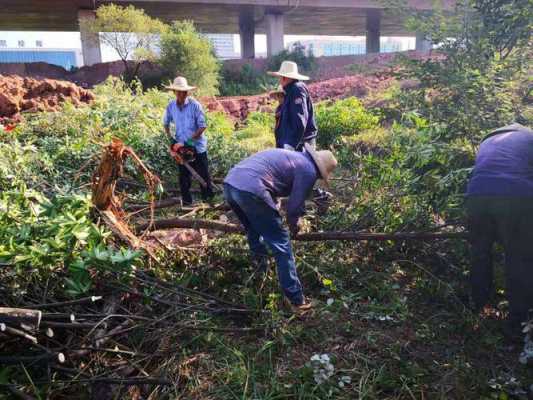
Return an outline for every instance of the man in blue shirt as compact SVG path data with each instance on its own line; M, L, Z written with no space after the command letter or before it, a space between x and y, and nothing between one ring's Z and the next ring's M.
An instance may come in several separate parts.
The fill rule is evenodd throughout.
M188 85L187 80L183 77L177 77L171 85L165 88L174 91L176 99L170 102L167 107L163 119L163 123L166 134L171 138L172 142L193 147L195 151L195 157L194 161L190 162L190 166L203 178L207 185L205 188L201 187L202 197L204 201L210 200L214 195L208 168L207 145L207 139L204 133L207 126L204 113L202 107L199 102L188 96L188 92L197 88ZM191 174L185 166L179 164L179 179L183 205L192 205L192 197L190 192L191 182ZM170 128L171 121L175 126L175 132L171 135Z
M516 330L527 319L529 309L533 308L533 131L517 123L491 132L480 145L472 175L467 188L467 207L472 255L471 277L472 297L478 310L487 303L493 287L492 250L493 244L498 240L503 246L505 255L507 290L511 328Z
M276 147L300 151L303 149L304 143L308 143L313 146L315 145L317 133L317 129L314 117L313 103L306 85L302 82L310 78L299 73L297 64L291 61L283 61L279 71L273 72L269 72L270 75L277 76L285 94L284 99L279 109L280 117L275 129Z
M289 234L283 226L282 218L276 205L276 197L288 197L287 210L287 220L291 233L295 235L298 231L298 221L305 211L305 201L318 178L327 181L338 162L330 151L316 151L306 144L304 153L281 149L270 149L255 154L239 163L230 170L224 182L224 194L226 200L246 230L248 242L252 257L255 263L265 268L267 252L265 244L271 249L276 261L279 281L285 295L297 310L304 310L310 306L305 300L301 284L297 274L295 262L291 247Z

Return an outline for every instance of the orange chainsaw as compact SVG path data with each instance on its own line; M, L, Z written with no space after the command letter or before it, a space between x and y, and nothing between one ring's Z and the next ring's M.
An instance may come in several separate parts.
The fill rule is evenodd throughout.
M207 188L207 184L205 181L189 163L194 161L196 156L196 151L194 147L187 144L183 145L178 143L173 143L170 147L170 152L173 157L178 164L183 165L200 184L203 188Z

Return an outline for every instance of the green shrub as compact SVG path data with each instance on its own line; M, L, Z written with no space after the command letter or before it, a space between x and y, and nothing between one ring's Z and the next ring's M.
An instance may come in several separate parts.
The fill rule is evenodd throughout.
M266 92L276 87L277 83L276 79L266 74L266 71L257 71L251 64L244 64L238 72L223 68L221 72L220 87L220 94L223 96L233 96L252 95Z
M326 147L332 145L342 136L350 136L355 135L364 130L374 129L378 127L379 118L365 110L360 101L356 98L352 97L347 99L331 102L319 103L316 108L316 120L319 132L318 138L318 142L321 146Z
M218 84L219 64L216 58L211 42L206 38L199 34L191 21L175 21L171 27L161 35L161 43L160 41L161 54L159 62L163 68L167 71L169 80L173 80L178 75L185 76L190 84L198 87L198 94L204 96L209 96L218 94Z
M235 132L235 140L249 152L251 153L263 150L275 146L274 133L274 126L275 122L273 113L253 112L248 115L248 116L244 127Z
M305 47L300 43L296 43L293 48L294 49L288 50L286 49L279 53L274 56L270 57L268 61L268 65L267 69L271 71L277 71L283 61L292 61L298 63L299 71L308 74L313 72L317 68L317 63L315 58L312 52L306 52Z

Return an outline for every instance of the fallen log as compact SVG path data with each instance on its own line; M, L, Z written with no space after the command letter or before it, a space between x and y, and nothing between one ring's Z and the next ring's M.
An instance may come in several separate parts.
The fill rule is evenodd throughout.
M456 239L467 239L469 233L464 231L458 232L407 232L385 233L361 232L342 232L331 231L327 232L316 232L299 234L291 239L298 241L388 241L420 240L418 241L431 240ZM171 219L157 220L153 222L151 229L156 230L160 230L177 228L190 229L208 229L231 233L236 233L243 234L244 230L240 225L200 219L188 219L175 218ZM143 224L136 227L136 231L142 231L148 228L149 224Z
M244 233L243 229L240 225L224 223L223 222L200 219L190 219L175 218L171 219L155 220L151 226L151 230L169 229L176 228L203 229L209 229L232 233ZM138 232L144 231L150 227L150 223L135 226L135 230Z
M0 307L0 323L8 324L19 327L25 330L34 332L38 330L41 320L42 316L42 312L38 310L27 309L6 307Z

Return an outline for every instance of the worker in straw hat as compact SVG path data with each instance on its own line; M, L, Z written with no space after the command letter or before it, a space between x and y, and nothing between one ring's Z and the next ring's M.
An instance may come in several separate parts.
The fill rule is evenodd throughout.
M280 88L284 91L284 96L283 101L276 111L276 126L275 131L276 147L291 150L302 151L305 143L309 144L314 150L316 147L316 139L318 131L314 117L314 112L312 100L307 86L302 82L310 78L299 73L297 63L290 61L283 61L278 72L268 72L268 74L279 77ZM321 210L326 210L329 206L330 202L332 198L332 194L317 187L312 194L313 200Z
M204 201L208 201L214 196L208 167L207 144L207 139L205 135L206 125L205 115L201 104L193 98L188 96L189 92L197 88L193 86L190 86L184 77L179 76L174 79L173 83L165 87L175 93L176 98L169 103L164 114L163 123L166 134L169 136L173 144L171 152L173 156L176 156L175 150L176 146L189 146L195 153L194 160L190 162L190 166L202 177L207 185L201 187L202 197ZM191 173L184 165L179 164L179 181L183 205L192 205L192 197L190 192L191 182ZM170 128L170 123L174 123L175 130L171 135Z
M269 93L269 98L277 100L278 104L275 110L275 125L274 130L275 136L276 148L283 148L283 144L281 142L282 138L277 135L278 129L280 123L281 117L281 112L283 104L285 97L285 92L280 84L275 91L274 90Z
M301 151L305 143L309 143L314 148L317 134L317 129L314 116L313 104L308 90L306 86L302 81L308 80L308 77L299 73L297 63L290 61L283 61L278 72L268 72L268 74L279 78L279 82L285 94L284 100L280 108L280 122L276 129L276 137L280 138L278 147L287 149Z
M298 220L305 212L305 201L318 178L327 182L338 162L330 151L316 151L308 144L304 144L306 152L299 152L283 149L270 149L255 154L243 160L230 170L224 181L224 197L245 228L253 264L258 268L258 272L266 272L267 260L267 244L276 260L278 277L282 290L296 312L304 311L311 306L305 299L300 281L296 269L295 260L291 248L289 232L284 228L281 216L276 205L276 198L288 196L287 209L287 220L290 232L295 236L299 230Z

